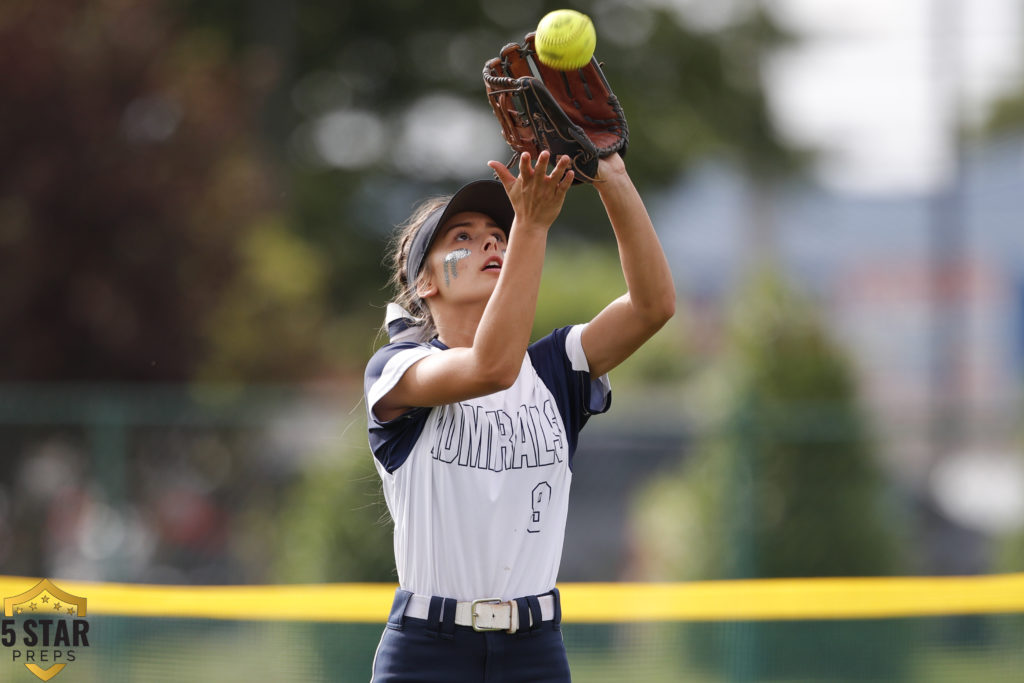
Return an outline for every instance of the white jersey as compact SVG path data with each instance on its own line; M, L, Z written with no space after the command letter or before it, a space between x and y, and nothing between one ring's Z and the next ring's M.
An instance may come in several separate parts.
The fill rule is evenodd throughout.
M544 593L554 588L561 558L572 475L572 461L579 433L590 415L607 411L611 397L607 375L592 381L581 343L582 326L564 327L530 345L515 385L504 391L455 404L412 410L390 422L378 422L371 408L395 386L409 366L426 356L446 349L437 339L430 343L398 342L380 348L367 365L364 387L369 414L369 439L394 525L394 548L400 587L415 593L465 600L496 597L505 600Z

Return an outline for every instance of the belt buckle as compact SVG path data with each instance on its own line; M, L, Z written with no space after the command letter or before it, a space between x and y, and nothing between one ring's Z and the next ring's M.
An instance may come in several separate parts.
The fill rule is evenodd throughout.
M477 611L477 604L501 604L502 602L500 598L484 598L471 601L471 624L474 631L479 632L500 631L505 629L498 627L484 627L478 626L477 621L478 616Z

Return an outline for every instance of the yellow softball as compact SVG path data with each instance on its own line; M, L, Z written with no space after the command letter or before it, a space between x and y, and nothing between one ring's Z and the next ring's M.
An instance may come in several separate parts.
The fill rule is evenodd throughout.
M580 68L587 64L593 56L596 44L596 33L591 19L586 15L572 9L559 9L546 14L539 23L534 38L534 44L539 60L544 64L555 69L567 71Z

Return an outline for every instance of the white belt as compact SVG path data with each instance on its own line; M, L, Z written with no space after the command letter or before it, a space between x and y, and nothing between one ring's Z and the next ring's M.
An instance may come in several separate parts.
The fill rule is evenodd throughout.
M519 609L515 601L502 602L499 598L491 598L456 603L455 625L471 626L477 631L496 631L503 630L514 634L519 628ZM405 616L420 619L428 619L430 596L414 594L410 598L405 611ZM555 608L554 595L546 594L537 597L541 608L541 621L549 621L554 619ZM530 616L531 626L535 618L531 612Z

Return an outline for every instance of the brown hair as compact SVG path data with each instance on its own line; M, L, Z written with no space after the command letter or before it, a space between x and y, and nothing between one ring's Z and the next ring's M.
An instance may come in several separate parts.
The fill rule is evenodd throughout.
M436 327L428 306L416 293L416 283L408 283L406 274L409 251L413 238L429 216L451 200L451 195L428 198L420 203L409 218L399 226L395 234L390 241L385 261L390 270L389 284L393 292L393 302L403 307L413 315L420 319L420 328L419 341L428 341L436 335ZM388 333L385 324L384 333Z

